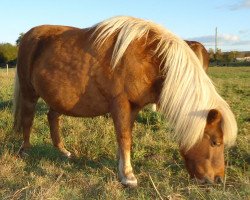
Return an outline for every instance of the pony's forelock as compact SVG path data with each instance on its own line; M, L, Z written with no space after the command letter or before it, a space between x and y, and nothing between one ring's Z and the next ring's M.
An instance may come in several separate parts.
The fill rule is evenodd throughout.
M180 145L183 150L188 150L198 141L203 137L207 116L210 109L218 109L221 113L223 118L222 125L224 136L224 142L229 145L233 144L235 140L237 132L237 125L234 116L226 102L220 96L217 92L213 84L202 68L201 64L196 56L185 42L161 26L149 21L123 16L108 19L96 25L93 37L95 37L95 43L99 48L112 34L117 34L117 38L115 42L111 63L114 70L130 43L137 39L147 35L149 31L153 30L156 34L154 40L158 41L157 49L154 49L155 55L161 59L162 68L162 72L165 77L165 79L160 97L160 111L164 114L175 129L175 136Z

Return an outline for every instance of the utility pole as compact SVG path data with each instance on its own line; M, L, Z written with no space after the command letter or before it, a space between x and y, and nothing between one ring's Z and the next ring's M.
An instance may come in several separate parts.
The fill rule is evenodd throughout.
M215 29L215 54L217 51L217 26Z
M216 64L217 65L218 64L217 59L217 26L215 29L215 44L214 57Z

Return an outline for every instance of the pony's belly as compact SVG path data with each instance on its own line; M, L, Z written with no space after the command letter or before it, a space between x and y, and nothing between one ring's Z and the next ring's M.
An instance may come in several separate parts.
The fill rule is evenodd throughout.
M67 98L66 95L62 96L53 96L53 98L50 98L50 94L49 96L41 96L46 102L48 106L59 113L70 116L81 117L93 117L102 115L109 112L109 104L105 99L104 97L97 93L89 93L79 96L71 93L69 96L71 96L71 98Z
M97 99L93 99L85 98L78 101L73 108L69 110L65 110L64 114L71 116L82 117L93 117L103 115L109 112L109 108L108 103L104 101L100 101Z
M93 117L103 115L109 112L109 108L108 103L104 101L100 102L96 99L95 100L86 98L85 100L81 99L74 104L63 101L47 101L50 99L42 97L46 102L48 106L57 112L65 115L79 117Z
M34 72L33 79L32 83L34 87L36 92L47 104L51 108L59 113L71 116L86 117L92 117L102 115L109 112L109 104L106 97L102 95L101 89L98 85L95 80L94 80L88 76L74 76L72 77L67 74L70 74L62 71L64 70L58 70L56 67L54 68L55 72L52 71L51 68L45 68L41 67L41 69L37 69Z

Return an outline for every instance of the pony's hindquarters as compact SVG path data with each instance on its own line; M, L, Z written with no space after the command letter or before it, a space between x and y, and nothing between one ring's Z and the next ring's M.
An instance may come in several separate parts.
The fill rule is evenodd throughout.
M193 51L195 53L203 67L203 68L206 72L208 71L209 63L209 55L205 47L200 43L196 41L189 41L185 40L185 41Z

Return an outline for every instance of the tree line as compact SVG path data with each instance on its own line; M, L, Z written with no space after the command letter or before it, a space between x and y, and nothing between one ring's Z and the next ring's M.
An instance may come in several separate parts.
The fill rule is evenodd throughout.
M250 55L250 51L241 52L237 51L222 52L221 49L217 49L216 53L212 48L211 48L208 50L210 62L210 65L216 65L225 66L229 65L231 66L246 65L250 66L250 61L249 59Z
M239 58L250 57L250 51L246 52L231 51L229 52L222 52L221 49L217 49L216 53L211 47L208 51L210 59L210 64L213 65L236 65L234 66L241 65L246 65L250 66L250 61L248 60L243 60L245 59L240 60ZM17 59L18 47L22 38L24 34L25 33L20 33L15 45L13 45L9 43L0 43L0 66L4 67L7 63L11 66L15 66L17 61Z
M12 66L15 66L17 61L17 59L18 47L22 38L24 34L25 33L20 33L15 45L8 43L0 43L0 66L6 66L6 64L8 64Z

